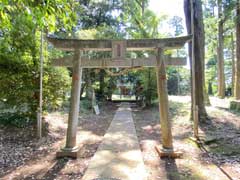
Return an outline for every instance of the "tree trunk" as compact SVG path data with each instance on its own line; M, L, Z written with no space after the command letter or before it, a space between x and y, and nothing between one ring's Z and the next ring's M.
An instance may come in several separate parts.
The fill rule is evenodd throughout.
M39 92L40 88L40 77L38 77L34 74L37 73L39 73L39 60L36 56L38 53L37 45L35 43L35 47L34 45L32 49L31 47L31 54L33 62L34 73L32 73L32 83L33 93L33 97L28 100L30 106L30 110L31 118L36 121L37 121L37 114L40 100L40 96ZM34 40L36 37L36 30L34 30ZM35 41L36 43L36 40Z
M146 102L146 106L150 106L151 104L152 95L151 84L151 70L153 69L149 68L148 69L148 78L147 89Z
M235 74L236 72L235 81L235 94L234 92L235 98L236 100L240 100L240 20L239 22L240 16L240 6L239 1L237 1L236 8L237 9L236 12L237 17L236 26L236 59L237 57L236 62L236 69Z
M177 67L177 95L181 95L180 88L180 71L179 73L180 69L181 68Z
M86 90L86 98L89 100L93 99L92 98L92 90L91 77L91 73L90 75L91 71L90 69L84 69L85 71L85 76Z
M211 106L211 102L210 101L208 92L206 87L205 78L204 79L204 102L206 106ZM203 73L204 75L206 74L204 73Z
M231 91L233 98L234 96L234 88L235 84L234 86L235 80L235 56L234 47L235 49L234 40L234 36L232 31L231 36L231 49L232 63L232 86Z
M205 108L204 97L204 85L205 87L204 80L204 30L203 19L202 8L202 4L200 0L193 0L193 4L194 20L193 24L194 28L194 32L192 33L191 26L191 0L184 0L184 8L186 20L187 30L189 34L195 34L194 35L194 50L195 66L195 71L196 72L191 72L191 78L194 78L195 84L195 89L194 93L192 88L192 101L195 96L195 102L198 107L199 121L204 122L205 121L207 117L207 113ZM189 46L190 63L192 66L192 43L190 43ZM193 115L193 103L192 106L192 113Z
M225 96L225 85L224 68L224 64L223 47L223 22L222 17L223 19L222 8L222 0L218 0L218 39L217 56L217 63L218 71L217 69L218 81L218 94L219 98L224 98Z
M99 73L99 95L102 99L104 96L104 91L105 85L104 81L105 77L105 72L102 68Z
M142 11L142 17L144 14L145 8L145 4L144 0L142 0L142 7L141 5Z

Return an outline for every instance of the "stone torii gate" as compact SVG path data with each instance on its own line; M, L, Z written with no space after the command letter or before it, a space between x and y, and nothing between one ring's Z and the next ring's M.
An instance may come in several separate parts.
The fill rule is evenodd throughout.
M186 65L186 58L172 58L164 55L164 50L182 48L187 41L191 40L191 36L182 36L184 37L157 39L139 39L117 40L89 40L67 39L61 39L48 37L48 41L52 43L58 49L66 51L73 51L75 55L53 60L53 65L58 66L62 66L73 67L70 107L66 140L66 146L57 153L57 157L70 157L77 158L79 149L76 143L79 109L82 72L82 68L114 68L121 67L119 68L140 67L156 67L158 96L159 102L162 148L156 148L161 156L175 157L178 154L174 151L172 139L171 123L169 119L168 93L167 90L167 82L165 66L168 65ZM85 58L81 55L83 51L112 51L112 58L96 59L91 59ZM129 51L144 51L142 50L154 51L156 55L146 58L138 58L134 59L126 58L126 52Z

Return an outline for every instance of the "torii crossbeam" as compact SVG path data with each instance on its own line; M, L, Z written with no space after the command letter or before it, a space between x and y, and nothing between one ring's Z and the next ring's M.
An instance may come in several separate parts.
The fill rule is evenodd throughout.
M182 36L184 37L157 39L139 39L117 40L90 40L68 39L61 39L49 37L48 41L52 43L56 48L66 51L74 51L74 55L53 60L52 64L55 66L65 66L73 68L72 85L69 116L66 142L66 146L61 151L57 153L57 157L70 157L77 158L79 149L76 143L76 139L78 122L80 95L82 72L82 68L110 68L119 67L123 68L132 67L156 67L157 79L157 84L159 103L160 120L161 128L162 149L157 148L158 152L160 152L160 156L176 157L178 154L174 151L173 147L171 127L171 123L169 119L168 95L167 88L167 82L165 66L168 65L186 65L186 58L181 58L177 57L173 58L164 55L164 50L181 48L193 37L189 36ZM112 58L98 59L89 59L81 56L82 51L112 51ZM146 50L155 52L155 55L147 58L140 58L132 59L126 58L126 51L141 51Z

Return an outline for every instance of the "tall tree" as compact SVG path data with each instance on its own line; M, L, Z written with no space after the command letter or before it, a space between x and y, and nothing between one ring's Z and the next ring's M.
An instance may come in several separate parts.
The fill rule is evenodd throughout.
M217 65L218 85L218 95L220 98L224 98L225 96L225 85L224 68L224 64L223 47L224 41L223 34L224 30L223 29L224 20L223 19L223 5L222 0L218 0L218 39L217 56Z
M235 48L234 39L234 35L232 31L231 33L231 51L232 65L232 87L231 85L232 91L232 96L234 97L235 82L235 69L236 65L235 62Z
M129 24L126 26L126 30L128 34L129 38L155 38L159 37L160 33L158 31L159 25L162 19L156 16L157 15L150 10L146 8L148 3L148 0L144 0L138 1L139 0L134 0L132 1L125 1L125 6L126 6L124 10L125 14L124 15L125 24ZM151 104L152 100L156 97L157 94L155 93L156 89L156 84L154 84L153 78L155 78L155 73L152 72L155 71L151 68L147 68L142 71L142 72L145 76L141 79L141 83L145 84L144 85L143 95L145 96L146 100L146 104L147 106ZM143 52L136 55L139 57L144 56Z
M216 1L217 0L205 0L204 3L204 9L203 13L204 17L205 35L205 47L206 51L205 52L206 70L205 79L207 84L208 90L208 94L212 95L216 93L217 91L217 83L216 78L217 74L216 71L217 58L216 54L217 44L217 18L216 13L215 11L217 6Z
M239 0L237 0L236 5L236 13L237 17L236 24L236 59L237 57L236 62L236 69L235 86L235 92L234 94L236 99L239 100L240 100L240 5Z
M202 5L201 0L192 0L193 5L193 9L191 9L191 0L184 0L184 9L186 21L187 30L189 34L193 34L193 39L194 43L190 43L189 47L190 63L192 66L192 52L194 53L193 55L195 59L194 67L195 71L196 72L191 72L191 77L195 79L193 80L198 83L195 84L195 91L192 91L192 96L195 96L196 106L198 106L199 116L200 121L204 122L205 121L207 117L207 113L205 108L204 97L204 44L204 27L203 20ZM193 13L193 21L192 23L191 17L191 13ZM192 33L192 24L193 23L194 30ZM192 115L193 113L193 105L192 107ZM191 45L194 44L194 47ZM193 48L193 52L192 49Z
M174 36L178 36L182 34L184 29L182 24L182 20L183 21L181 17L177 16L173 16L169 21L169 24L171 28L174 28Z
M174 29L174 36L178 36L182 34L184 29L182 23L182 18L178 16L175 16L169 20L170 27L173 27ZM179 96L181 92L180 85L180 75L179 73L180 67L175 67L177 68L172 67L172 68L177 70L177 93ZM177 50L177 56L179 56L179 50ZM168 82L169 84L169 81Z

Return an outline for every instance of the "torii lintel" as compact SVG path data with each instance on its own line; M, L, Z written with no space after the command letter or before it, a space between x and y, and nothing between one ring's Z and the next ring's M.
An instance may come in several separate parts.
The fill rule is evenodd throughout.
M71 39L63 39L51 37L48 37L48 41L53 44L56 48L67 51L71 51L80 50L86 51L90 50L97 51L111 51L113 47L114 42L115 42L119 41L124 42L127 51L134 51L151 50L155 50L156 48L169 49L178 49L183 47L185 43L191 40L193 36L189 35L188 36L176 37L172 38L152 39L137 39L115 40L106 40L102 39L96 40Z

